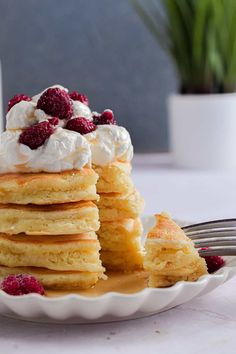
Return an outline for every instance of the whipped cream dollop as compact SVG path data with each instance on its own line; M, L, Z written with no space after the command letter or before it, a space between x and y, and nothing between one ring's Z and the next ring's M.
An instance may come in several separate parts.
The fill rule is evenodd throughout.
M32 97L32 101L21 101L13 106L7 114L6 119L7 121L6 126L7 130L1 134L0 147L0 173L17 172L60 172L65 170L80 169L91 164L91 151L90 146L86 139L80 134L71 130L62 129L68 120L59 119L59 125L50 137L45 141L43 145L33 150L26 145L19 143L19 137L23 130L38 123L53 118L42 110L37 108L37 101L46 89L39 94ZM80 102L75 101L71 101L73 106L73 116L83 116L88 119L92 119L92 115L89 107ZM51 88L58 88L67 92L69 90L60 85L55 85Z
M6 128L9 129L19 129L26 128L37 123L37 118L35 115L36 104L32 101L25 101L23 100L18 103L12 107L9 111L6 116Z
M42 110L37 108L37 102L40 97L48 88L47 88L40 93L32 97L32 101L21 101L13 106L9 111L6 116L6 128L14 130L17 129L23 129L38 123L52 118L51 116L47 114ZM75 101L71 100L72 104L73 110L72 118L79 117L83 117L91 121L93 120L91 111L89 107L83 103L79 101ZM50 88L58 88L67 92L68 92L68 89L60 85L54 85L49 87ZM59 126L64 127L67 121L66 119L60 119Z
M115 161L128 162L132 160L133 156L133 148L130 136L127 130L123 127L115 125L98 125L96 130L88 134L84 135L87 140L90 144L92 155L92 163L96 165L103 166L107 165Z
M17 172L58 172L66 170L81 169L86 166L90 166L91 162L96 165L104 166L116 161L127 162L131 161L133 154L133 148L128 131L123 127L115 125L97 125L95 131L84 135L74 131L63 129L66 125L67 119L60 119L59 124L54 131L44 143L36 149L32 149L19 141L20 134L27 128L52 118L41 109L37 108L37 101L47 88L39 94L34 96L31 101L22 101L12 106L7 115L7 130L1 135L0 148L0 173ZM91 121L93 120L93 114L88 106L79 101L71 100L73 108L72 120L76 117L83 117ZM67 92L69 90L60 85L55 85L50 88L58 88Z
M87 120L92 120L92 113L89 107L83 103L79 101L76 101L72 100L73 111L72 118L79 117L83 117L89 119ZM68 94L69 90L68 89L60 85L56 84L47 88L40 93L32 97L32 101L36 103L38 103L37 102L42 94L49 88L58 88L67 92ZM65 120L61 120L61 126L64 126L66 122ZM42 113L38 112L35 114L42 117ZM47 115L45 113L45 119L48 119Z
M0 151L0 173L17 172L39 172L43 171L48 172L58 172L66 170L81 169L86 165L91 165L91 152L90 147L86 139L81 134L58 127L55 131L44 144L35 150L31 150L28 146L19 143L20 130L14 131L7 130L1 134Z
M79 117L83 117L91 121L93 120L92 113L89 107L83 103L79 101L72 101L73 107L73 114L72 118Z

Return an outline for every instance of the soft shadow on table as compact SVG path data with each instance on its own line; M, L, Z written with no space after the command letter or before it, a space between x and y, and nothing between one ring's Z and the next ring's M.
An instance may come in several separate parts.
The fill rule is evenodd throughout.
M11 319L0 316L0 343L5 342L6 348L14 350L10 353L18 353L18 349L37 346L37 350L33 354L45 352L45 348L49 348L57 345L58 349L57 353L63 353L67 347L71 349L68 353L74 353L75 348L89 348L96 353L96 347L104 348L108 348L115 343L120 344L131 341L130 344L135 341L136 344L143 341L140 336L136 337L136 333L142 331L145 336L146 331L151 335L157 337L161 335L159 324L160 320L164 314L154 315L142 319L116 322L91 324L79 325L81 324L53 324L37 323ZM37 345L41 342L40 347ZM126 338L130 336L133 338ZM135 327L135 333L133 333Z

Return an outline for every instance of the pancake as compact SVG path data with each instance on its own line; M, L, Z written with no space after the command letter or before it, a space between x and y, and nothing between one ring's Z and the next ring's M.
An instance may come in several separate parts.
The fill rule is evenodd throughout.
M100 273L90 272L54 271L42 268L26 267L18 267L14 268L10 267L0 266L0 276L4 277L11 274L20 274L25 273L30 274L37 278L43 285L45 289L61 290L66 289L70 290L75 289L79 290L83 289L87 289L95 285L99 278L103 277Z
M98 210L95 204L91 202L77 202L73 203L52 205L47 205L43 206L30 204L26 205L10 204L0 204L0 233L15 234L24 233L30 235L56 235L77 234L92 231L97 231L99 227L98 214Z
M101 265L99 257L100 244L94 231L89 233L74 235L48 236L28 236L24 234L12 235L0 234L0 264L9 267L20 267L24 266L41 267L53 270L68 271L72 271L95 272L102 273L104 270Z
M117 222L102 222L99 231L97 232L102 249L106 251L133 251L140 252L141 248L141 242L142 226L141 222L139 218L135 219L127 219L121 220Z
M116 222L102 222L98 234L99 239L102 249L101 254L102 264L109 270L130 271L140 269L142 269L143 265L143 257L141 243L142 225L140 219L136 218L137 219L128 219L120 220Z
M100 194L100 198L97 204L99 209L99 213L100 221L112 221L130 218L136 218L142 213L144 206L144 201L137 190L134 189L131 193L122 194L112 193L106 193Z
M126 251L135 252L140 252L141 248L141 242L140 235L139 233L137 237L134 237L128 238L123 235L116 234L114 237L108 238L104 238L99 236L99 239L102 250L107 251L111 251L128 252Z
M143 254L140 249L140 251L139 252L135 251L103 251L102 249L101 253L101 257L102 263L107 270L118 271L128 272L136 270L140 270L143 269Z
M155 215L156 219L155 225L148 234L145 244L145 249L146 253L144 261L144 269L150 272L149 281L149 287L164 287L172 285L181 280L192 281L197 280L202 275L207 273L207 267L204 259L200 257L194 246L194 243L187 237L182 229L166 214Z
M97 183L97 193L120 193L125 194L133 191L134 188L133 183L130 177L131 167L130 163L120 162L118 161L106 166L100 166L94 165L93 167L96 172L99 176L99 179Z
M96 193L96 184L98 177L96 173L91 168L85 168L81 170L66 171L58 173L18 173L0 174L0 203L5 204L11 203L16 204L37 204L42 205L75 202L83 200L97 200L98 196Z
M184 276L179 275L175 276L162 275L153 273L150 273L148 281L148 286L151 287L168 287L178 282L179 281L195 281L201 276L205 274L206 274L205 269L204 261L203 258L201 262L200 260L196 265L195 270L194 272L187 275L182 275Z

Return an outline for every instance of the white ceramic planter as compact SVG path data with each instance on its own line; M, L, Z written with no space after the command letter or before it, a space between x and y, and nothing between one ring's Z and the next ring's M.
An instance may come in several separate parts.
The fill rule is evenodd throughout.
M170 147L173 154L174 162L178 167L205 169L232 169L236 170L236 93L230 94L191 95L171 95L168 100L169 120L170 142Z

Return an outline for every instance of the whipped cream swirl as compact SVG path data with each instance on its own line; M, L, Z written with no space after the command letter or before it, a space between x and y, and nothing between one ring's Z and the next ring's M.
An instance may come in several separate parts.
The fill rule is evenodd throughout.
M7 114L7 130L1 135L0 148L0 173L17 172L22 172L26 173L35 172L58 172L66 170L81 169L87 165L90 166L91 162L96 165L104 166L116 161L127 162L131 161L133 154L133 148L129 133L125 128L115 125L98 125L96 130L83 136L76 132L64 129L67 120L60 120L59 125L43 145L32 151L27 145L19 144L19 136L24 129L43 121L52 118L42 110L37 108L37 101L45 90L39 94L34 96L31 101L22 101L14 105ZM90 108L81 102L72 100L73 108L73 114L72 119L76 117L83 117L92 121L92 114ZM57 87L68 92L63 86L57 85L50 87Z
M1 134L0 147L0 173L17 172L23 172L27 173L34 172L60 172L66 170L81 169L87 165L91 166L91 150L89 144L85 138L79 133L67 130L61 128L66 125L66 120L60 120L59 125L43 145L32 151L28 146L19 143L19 136L24 129L43 121L53 118L40 109L37 109L37 101L46 89L39 94L34 96L31 101L21 101L13 106L7 114L6 119L7 121L6 126L7 130ZM74 113L79 114L85 112L88 118L92 116L89 107L80 102L72 101L74 109ZM55 85L50 87L56 87L67 92L69 91L61 85Z
M72 118L79 117L83 117L91 121L93 120L92 114L90 108L86 105L83 103L79 101L72 101L73 107L73 114Z
M38 121L36 116L35 115L36 104L32 101L20 101L20 102L13 106L9 111L6 116L6 128L9 129L21 129L26 128L37 123Z
M0 153L0 173L17 172L24 172L24 173L45 171L46 172L58 172L66 170L81 169L86 165L91 165L91 151L88 143L83 136L75 132L58 127L55 131L44 144L44 145L32 151L28 146L19 143L19 137L22 131L6 131L1 134Z
M107 165L115 161L128 162L132 160L133 156L133 148L130 136L127 130L123 127L115 125L98 125L96 130L88 134L84 135L90 144L92 155L92 163L96 165L103 166Z
M13 106L9 111L6 116L6 127L8 130L23 129L43 121L53 118L48 115L43 111L41 109L37 109L37 102L40 97L48 88L47 88L40 93L32 97L32 101L21 101ZM79 117L83 117L91 121L92 121L92 113L89 107L83 103L79 101L73 101L72 99L73 113L72 118ZM54 85L49 88L58 88L67 92L68 92L68 89L60 85ZM61 119L59 125L64 128L67 120Z

